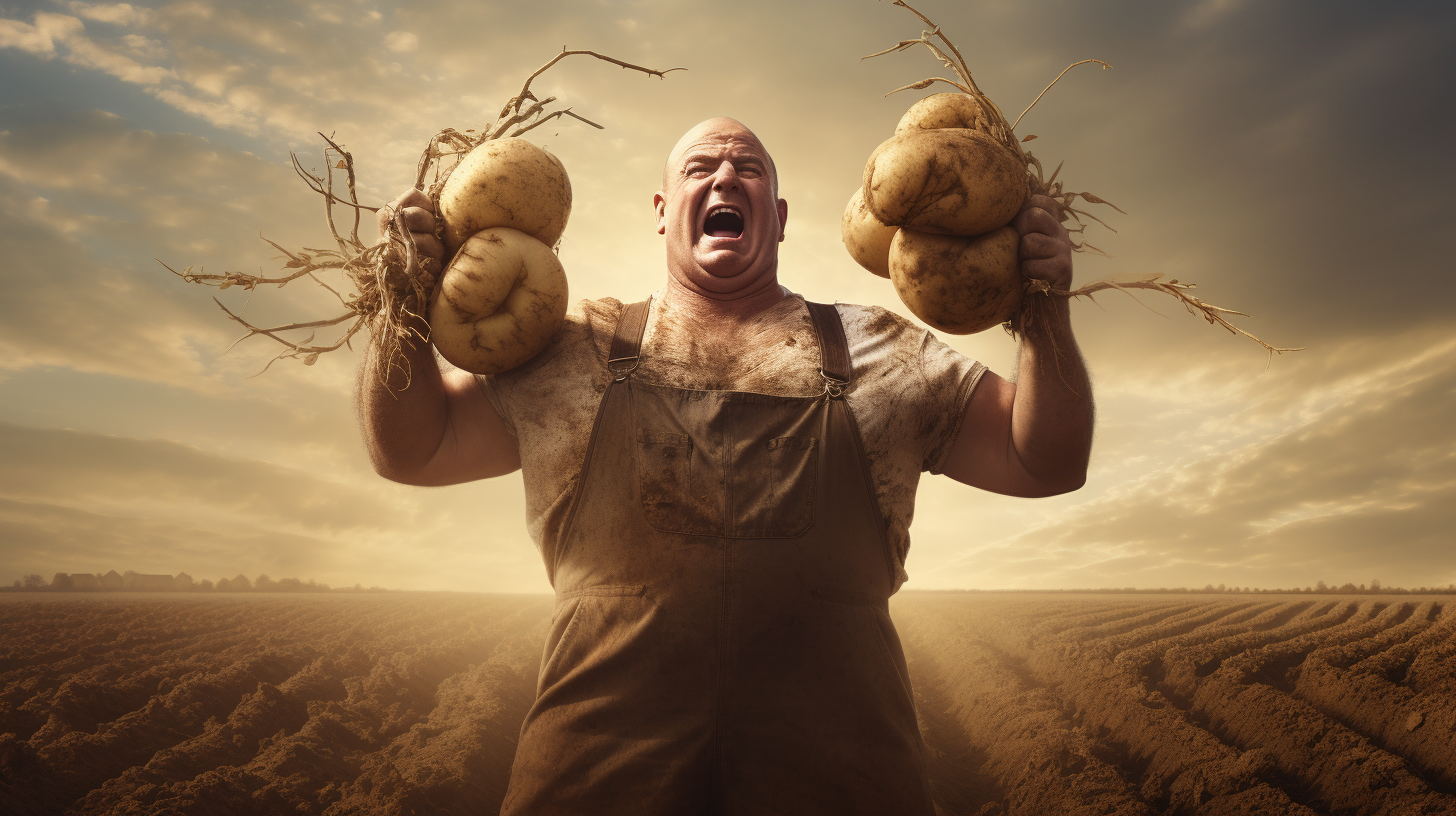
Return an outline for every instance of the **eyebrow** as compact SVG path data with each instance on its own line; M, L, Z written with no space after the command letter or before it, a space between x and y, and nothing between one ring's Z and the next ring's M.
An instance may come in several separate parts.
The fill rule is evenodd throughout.
M686 167L696 162L713 161L721 161L718 156L702 152L692 152L685 155L681 162L681 167ZM735 164L749 162L755 163L761 166L767 166L767 160L754 153L746 153L736 156L729 157Z

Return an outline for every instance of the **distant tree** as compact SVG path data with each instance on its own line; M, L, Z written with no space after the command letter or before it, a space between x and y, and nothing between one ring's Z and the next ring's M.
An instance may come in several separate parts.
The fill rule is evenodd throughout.
M1323 593L1328 591L1328 587L1324 581L1321 580L1317 582L1315 590L1316 592Z
M253 587L257 591L277 591L278 588L273 580L266 574L261 574L255 581Z
M200 590L205 592L214 590L214 585L212 581L207 579L203 579L198 586Z
M1342 593L1352 594L1358 591L1356 587L1351 582L1347 582L1341 586L1338 591Z
M1370 584L1370 588L1372 592L1379 592L1382 587L1381 581L1377 578L1371 580Z
M1217 587L1217 591L1222 592L1227 592L1226 584L1220 583Z
M1208 592L1210 593L1215 591L1214 587L1211 583L1204 586L1203 591Z
M23 577L21 586L25 589L38 589L45 588L47 585L43 576L39 574L28 574Z

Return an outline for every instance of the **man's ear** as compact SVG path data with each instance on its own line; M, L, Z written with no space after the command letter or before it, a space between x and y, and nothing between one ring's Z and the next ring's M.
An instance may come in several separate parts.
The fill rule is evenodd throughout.
M665 207L666 201L665 197L661 191L654 193L653 201L656 217L657 233L661 235L665 235Z
M777 209L781 227L780 235L778 241L782 243L785 239L785 233L788 210L788 202L784 199L778 199L777 204Z

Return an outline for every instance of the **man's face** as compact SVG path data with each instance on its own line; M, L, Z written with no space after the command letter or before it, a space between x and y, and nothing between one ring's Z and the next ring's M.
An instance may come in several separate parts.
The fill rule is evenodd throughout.
M664 172L663 190L655 195L658 232L666 236L669 271L682 283L710 294L731 296L753 292L776 280L777 244L783 240L788 203L777 197L777 183L772 161L757 137L736 121L727 118L709 120L688 131L671 153Z

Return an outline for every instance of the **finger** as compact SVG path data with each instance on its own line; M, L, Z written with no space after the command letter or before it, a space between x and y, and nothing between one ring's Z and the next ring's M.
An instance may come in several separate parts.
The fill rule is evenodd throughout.
M1065 230L1049 211L1038 207L1023 210L1016 218L1012 224L1023 237L1035 233L1056 237L1065 234Z
M411 234L414 239L416 251L420 255L433 258L438 261L442 259L444 254L444 249L441 243L432 233L412 232Z
M1023 211L1034 208L1039 208L1054 214L1059 213L1062 209L1060 202L1049 196L1041 194L1027 196L1022 203L1021 210Z
M407 228L414 232L433 233L435 228L435 218L433 213L422 208L410 206L402 210L403 219Z
M1019 257L1024 260L1037 259L1047 259L1065 255L1069 252L1067 245L1058 239L1039 233L1032 232L1022 236L1019 246Z
M428 196L418 189L411 188L393 201L390 206L400 208L408 208L417 207L432 213L434 212L434 205Z

